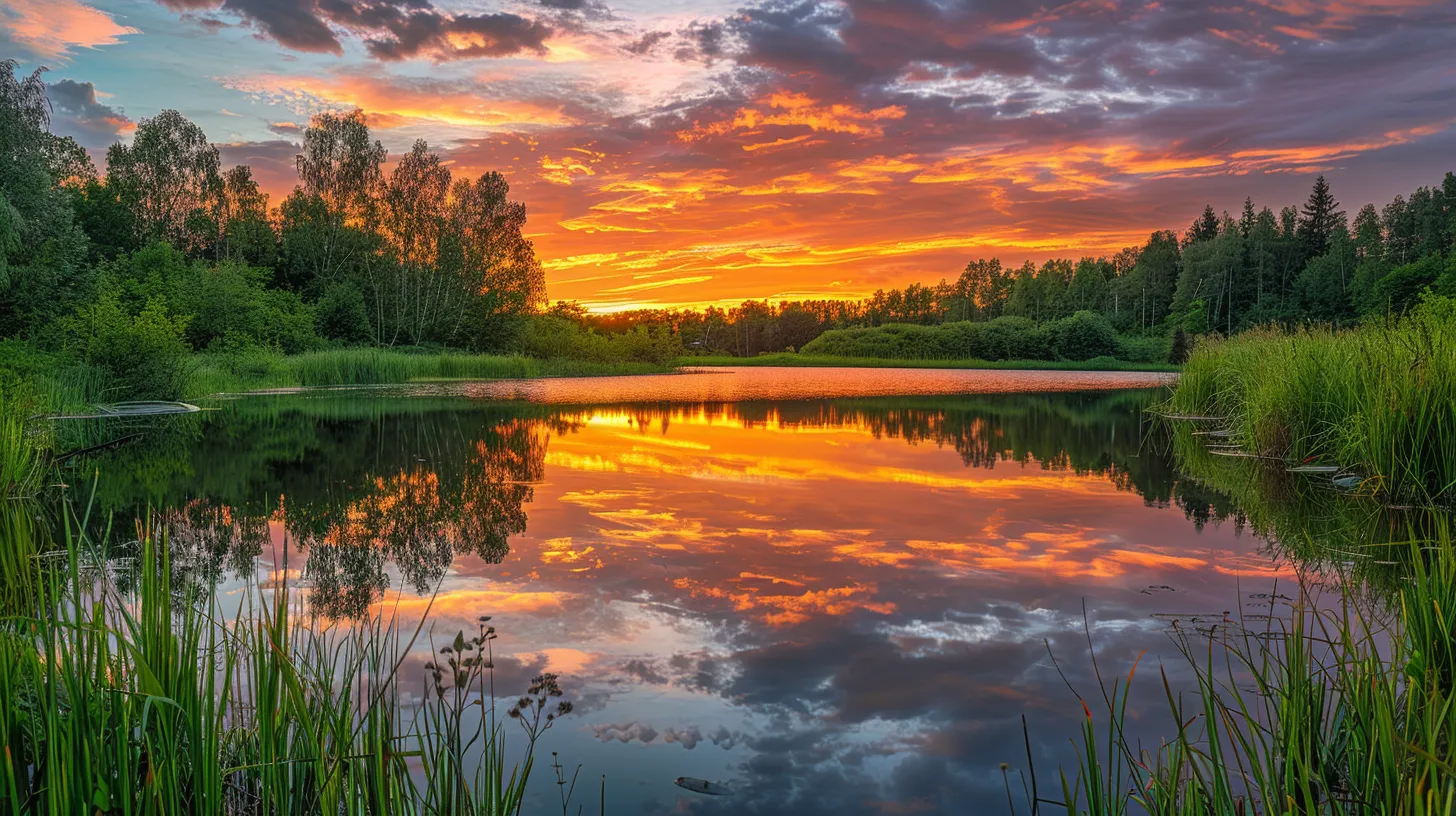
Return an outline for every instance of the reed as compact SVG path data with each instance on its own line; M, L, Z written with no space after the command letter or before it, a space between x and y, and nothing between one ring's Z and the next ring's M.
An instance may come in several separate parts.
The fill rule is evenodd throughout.
M1137 666L1084 709L1088 717L1078 747L1078 765L1063 771L1063 801L1049 803L1079 814L1121 814L1133 807L1151 814L1382 814L1420 816L1456 813L1456 586L1456 558L1449 523L1439 523L1432 538L1415 536L1408 542L1410 571L1391 597L1371 598L1354 582L1339 583L1332 602L1307 584L1289 608L1261 623L1228 618L1211 633L1174 631L1175 642L1197 673L1192 691L1176 692L1165 671L1160 683L1176 728L1157 749L1138 746L1124 736L1125 707Z
M228 391L277 388L400 384L425 380L479 380L520 379L556 376L591 376L662 373L671 368L640 362L616 362L606 363L565 359L545 360L519 355L497 355L450 352L422 353L372 348L341 348L287 356L260 352L238 355L203 355L193 375L189 392L198 395Z
M47 442L40 426L28 420L33 402L11 398L0 398L0 501L33 498L40 490L47 461Z
M345 813L520 814L538 733L513 751L489 698L493 631L482 618L478 633L458 636L436 664L428 665L423 701L407 706L402 688L413 648L429 636L382 612L354 623L315 618L285 581L273 589L250 583L239 609L226 610L213 592L173 584L165 541L148 530L140 530L137 580L125 591L89 543L68 531L59 570L31 563L43 591L31 611L0 621L0 810L9 813Z
M1362 490L1396 503L1449 502L1456 497L1456 428L1456 300L1431 298L1407 315L1342 331L1311 329L1290 332L1259 330L1205 343L1193 352L1165 408L1171 413L1223 417L1236 442L1250 452L1295 464L1314 463L1337 465L1363 477Z

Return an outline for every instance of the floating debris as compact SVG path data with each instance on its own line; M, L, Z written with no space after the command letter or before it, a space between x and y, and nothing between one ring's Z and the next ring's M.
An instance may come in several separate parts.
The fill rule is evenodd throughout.
M1332 482L1335 487L1343 489L1350 490L1357 488L1363 483L1363 479L1356 475L1347 475L1333 477Z
M1224 421L1225 417L1211 416L1206 416L1183 414L1159 414L1162 418L1171 420L1184 421Z
M97 419L158 416L165 415L196 413L202 411L200 407L188 403L160 401L133 401L92 406L89 413L44 415L35 418L51 420Z
M1340 469L1336 466L1324 465L1302 465L1295 467L1289 468L1287 472L1302 474L1331 474L1338 473Z
M1192 432L1192 436L1205 436L1217 438L1228 438L1234 435L1234 431L1225 429L1226 430L1196 431Z
M700 779L687 777L678 777L673 781L677 786L693 792L714 796L723 796L732 795L731 789L721 784Z

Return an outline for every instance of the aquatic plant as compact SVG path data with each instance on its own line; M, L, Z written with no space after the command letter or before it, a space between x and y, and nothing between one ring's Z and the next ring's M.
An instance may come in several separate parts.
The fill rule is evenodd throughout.
M1195 673L1195 688L1185 693L1176 692L1164 666L1161 681L1176 731L1154 750L1133 744L1125 732L1126 707L1137 666L1108 689L1098 673L1102 704L1082 702L1087 717L1077 747L1078 765L1062 771L1062 801L1038 801L1080 814L1123 814L1134 805L1150 814L1452 814L1456 807L1456 657L1456 559L1449 523L1437 524L1433 537L1408 541L1410 573L1391 597L1367 597L1358 582L1339 582L1334 604L1307 583L1283 611L1276 605L1267 616L1227 618L1209 630L1174 629L1171 635Z
M1456 300L1431 297L1409 314L1342 331L1309 328L1291 332L1259 330L1201 344L1189 360L1165 408L1172 414L1216 417L1225 422L1230 441L1250 453L1296 464L1321 463L1348 469L1362 478L1361 489L1396 503L1449 502L1456 494L1456 417Z
M458 379L515 379L554 376L587 376L658 373L670 370L666 366L637 362L597 362L567 359L544 360L520 355L499 355L450 352L425 353L371 348L341 348L287 356L253 349L245 353L201 355L189 391L194 394L285 387L401 384L421 380Z
M0 632L0 802L12 813L419 813L518 814L523 805L534 740L513 764L504 729L486 703L493 677L488 645L495 635L482 619L479 635L457 635L443 660L450 673L431 663L426 693L418 706L408 706L402 688L427 614L413 630L383 611L350 623L315 617L285 579L270 589L255 580L244 589L239 609L223 609L223 599L209 590L173 585L166 542L142 528L134 589L124 590L94 544L70 532L58 570L31 563L42 591L32 612L7 618Z

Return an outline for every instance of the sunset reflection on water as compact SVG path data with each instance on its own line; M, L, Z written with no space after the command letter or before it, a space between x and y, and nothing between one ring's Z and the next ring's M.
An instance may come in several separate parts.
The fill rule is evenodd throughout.
M1095 695L1085 640L1089 631L1104 667L1123 674L1144 649L1176 679L1187 674L1158 612L1221 619L1293 572L1196 487L1179 478L1142 413L1153 393L1124 391L757 403L562 407L431 398L409 407L279 401L263 412L240 408L185 443L192 463L151 501L168 507L199 571L226 576L248 560L223 551L251 548L267 570L294 569L325 609L385 609L408 619L427 612L437 641L489 614L498 628L497 683L509 695L540 670L559 671L578 711L550 736L549 749L607 779L610 813L915 813L1007 811L999 762L1026 768L1021 717L1027 717L1034 760L1048 781L1066 760L1082 709L1047 656L1049 648L1074 686ZM1147 705L1135 705L1131 728L1152 738L1166 733L1160 682L1143 680ZM708 799L672 786L677 775L731 782L735 796ZM242 456L239 439L284 433L296 443ZM247 478L210 477L230 455Z

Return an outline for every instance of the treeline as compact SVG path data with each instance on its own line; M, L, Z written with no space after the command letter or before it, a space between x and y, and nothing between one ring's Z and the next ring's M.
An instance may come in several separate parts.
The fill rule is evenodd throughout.
M199 127L170 109L138 123L131 145L115 144L107 151L104 176L74 140L49 133L49 107L40 73L17 77L13 61L0 62L0 334L0 379L22 379L35 370L75 366L115 396L172 396L180 393L190 351L292 353L334 344L494 349L520 345L521 318L545 306L544 272L523 232L527 208L509 197L509 186L499 172L460 178L421 140L386 173L386 150L370 136L363 112L320 114L305 131L296 162L300 183L275 209L245 164L223 170L218 151Z
M1143 246L1126 248L1110 257L1052 260L1008 269L999 259L973 259L955 279L879 291L862 300L750 301L730 309L628 312L612 315L573 315L608 333L642 325L663 325L680 332L688 349L745 356L804 348L827 331L901 324L932 326L956 323L999 324L999 331L959 330L954 334L900 330L897 337L863 331L818 343L819 352L874 357L876 343L909 356L933 337L937 353L995 353L1006 334L1022 334L1036 358L1060 353L1059 336L1070 332L1107 350L1114 341L1108 336L1164 338L1175 357L1186 345L1175 341L1177 334L1231 333L1257 325L1344 324L1367 315L1404 312L1427 291L1456 295L1456 268L1451 259L1456 236L1456 176L1448 172L1439 186L1422 187L1379 208L1367 203L1350 221L1321 175L1304 205L1275 211L1247 199L1238 218L1207 207L1185 232L1155 231ZM554 310L572 314L570 304L558 304ZM1043 326L1039 338L1028 326Z

